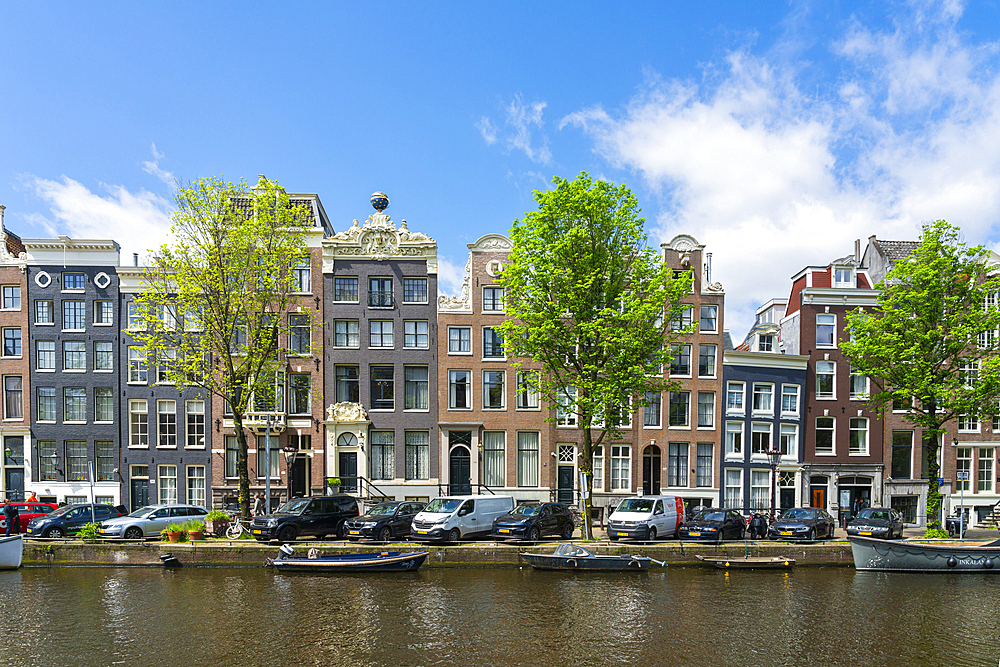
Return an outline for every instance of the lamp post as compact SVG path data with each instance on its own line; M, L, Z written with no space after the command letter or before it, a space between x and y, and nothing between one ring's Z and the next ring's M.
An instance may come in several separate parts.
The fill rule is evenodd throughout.
M771 477L771 498L770 521L773 523L775 519L776 497L776 469L782 453L779 449L773 448L765 452L769 460L772 474Z
M960 539L964 539L964 527L965 523L964 502L964 491L965 485L968 481L969 477L969 471L956 471L956 481L960 486L960 508L959 517ZM956 449L959 444L959 440L955 437L952 444Z
M265 420L266 425L265 438L265 454L266 458L265 469L265 514L270 514L271 510L270 495L270 445L270 441L271 415L266 415Z

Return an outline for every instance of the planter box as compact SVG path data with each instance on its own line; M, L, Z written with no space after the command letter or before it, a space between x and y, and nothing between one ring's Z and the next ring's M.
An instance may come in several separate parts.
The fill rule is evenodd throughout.
M205 532L211 535L223 535L230 523L228 519L221 519L219 520L206 520L206 525Z

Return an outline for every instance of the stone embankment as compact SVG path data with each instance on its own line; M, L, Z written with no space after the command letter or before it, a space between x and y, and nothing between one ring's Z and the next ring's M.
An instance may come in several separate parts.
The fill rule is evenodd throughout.
M262 544L247 540L203 540L185 543L102 541L91 543L74 540L27 539L24 548L24 566L162 566L160 556L169 553L186 566L219 567L260 567L266 559L278 556L278 543ZM848 542L838 541L810 544L798 544L763 542L731 542L720 545L687 542L667 541L650 544L597 542L581 543L596 554L631 554L647 556L677 566L701 565L694 555L742 557L747 555L767 557L778 556L794 558L800 566L854 566ZM406 542L390 544L301 541L293 544L299 555L314 547L324 554L411 550L429 550L430 554L424 568L497 568L526 566L519 554L528 552L551 553L556 545L555 541L537 544L478 542L444 546L428 546Z

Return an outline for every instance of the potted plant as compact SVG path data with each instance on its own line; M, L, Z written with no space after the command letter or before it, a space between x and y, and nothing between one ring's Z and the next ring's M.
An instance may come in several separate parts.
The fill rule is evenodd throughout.
M342 481L338 478L327 478L327 486L331 488L334 494L339 494Z
M210 535L220 536L224 533L230 522L230 515L223 511L217 510L212 510L205 516L205 529Z
M203 539L206 525L205 522L194 520L187 524L186 529L190 540L199 540Z
M167 526L166 531L169 542L173 543L182 542L186 536L185 524L175 523Z

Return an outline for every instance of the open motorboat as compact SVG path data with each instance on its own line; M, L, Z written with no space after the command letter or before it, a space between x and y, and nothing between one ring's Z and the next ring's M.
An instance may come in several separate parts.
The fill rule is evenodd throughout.
M391 572L416 571L423 563L430 552L407 552L391 551L321 555L317 549L311 549L305 557L295 556L292 548L286 544L279 547L280 557L268 560L266 564L272 565L280 571L335 572L339 573L352 572Z
M984 544L975 545L958 543L931 544L893 541L857 536L848 536L856 569L866 571L929 572L961 572L994 573L1000 572L1000 540Z
M709 556L695 555L699 560L720 569L789 569L795 565L795 559L780 556L774 557L739 557Z
M523 553L519 555L535 569L548 570L593 570L616 571L639 571L648 569L651 563L664 564L664 563L644 556L622 555L596 555L582 546L566 543L560 543L552 554L537 554Z
M23 536L19 534L8 537L0 537L0 570L9 569L17 569L22 565L23 549Z

